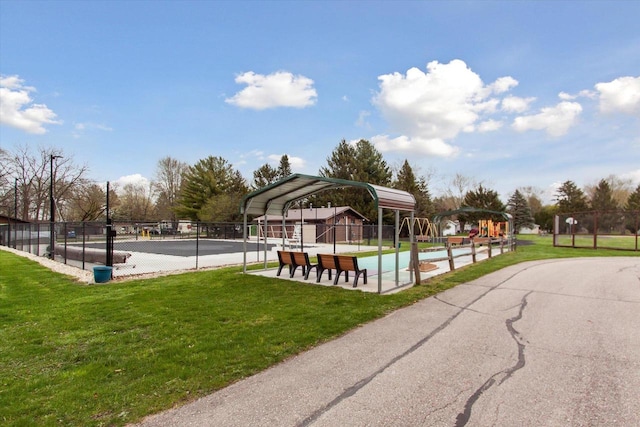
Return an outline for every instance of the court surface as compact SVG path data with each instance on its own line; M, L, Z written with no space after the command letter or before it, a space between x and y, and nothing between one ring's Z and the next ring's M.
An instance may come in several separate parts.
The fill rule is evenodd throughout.
M190 240L141 240L121 242L116 241L113 248L117 251L126 251L151 254L155 254L185 257L191 257L196 255L196 250L199 256L216 255L243 252L243 241L201 239L197 241L190 238ZM247 252L264 251L264 243L247 242ZM105 248L105 243L86 244L87 247L98 248ZM267 244L267 250L269 251L276 245L272 244Z

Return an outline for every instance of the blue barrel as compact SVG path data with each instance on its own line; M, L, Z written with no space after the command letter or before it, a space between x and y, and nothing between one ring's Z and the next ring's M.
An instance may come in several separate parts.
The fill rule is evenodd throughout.
M93 269L94 273L94 277L95 283L105 283L109 281L111 279L112 275L112 267L108 266L95 266Z

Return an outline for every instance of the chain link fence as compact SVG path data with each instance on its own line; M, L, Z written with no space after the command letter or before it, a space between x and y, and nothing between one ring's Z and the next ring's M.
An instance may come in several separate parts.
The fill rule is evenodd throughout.
M96 266L112 265L113 277L170 271L195 269L225 265L242 264L244 254L243 223L224 223L182 222L176 224L127 221L114 221L111 225L104 222L65 222L55 223L52 236L50 223L13 223L0 225L0 244L37 255L51 258L53 252L56 261L90 271ZM247 230L248 239L246 249L250 262L264 261L265 244L269 258L277 259L274 248L281 245L301 249L316 245L338 245L353 245L355 251L367 246L378 248L378 225L312 224L285 226L283 237L282 227L271 227L265 239L263 230L253 223ZM395 230L393 226L383 226L382 237L386 246L394 246ZM108 252L109 242L112 246L112 252Z
M640 225L640 211L631 211L617 210L615 211L595 211L557 214L554 219L554 246L565 247L603 249L613 249L639 251L638 233Z

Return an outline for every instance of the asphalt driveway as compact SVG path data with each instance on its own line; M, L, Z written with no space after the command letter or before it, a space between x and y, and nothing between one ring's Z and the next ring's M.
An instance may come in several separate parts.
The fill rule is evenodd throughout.
M465 426L606 426L610 425L639 426L640 390L640 257L616 257L555 260L526 263L510 267L445 292L373 322L256 375L184 406L148 417L140 426Z

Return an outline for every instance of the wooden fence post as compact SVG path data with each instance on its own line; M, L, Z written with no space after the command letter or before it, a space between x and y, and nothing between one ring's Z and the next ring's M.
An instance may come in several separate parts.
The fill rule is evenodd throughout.
M450 271L454 271L455 270L454 261L451 244L448 244L447 247L447 254L449 262Z
M473 239L471 239L471 248L472 262L475 263L476 263L476 251L475 244Z
M421 283L420 270L418 254L418 246L417 242L413 242L411 245L411 262L413 270L413 272L415 275L415 284L418 285Z

